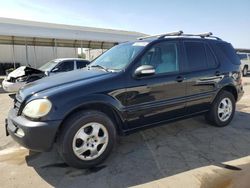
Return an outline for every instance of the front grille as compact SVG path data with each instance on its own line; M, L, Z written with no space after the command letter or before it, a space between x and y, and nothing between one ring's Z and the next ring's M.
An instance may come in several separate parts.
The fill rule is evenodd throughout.
M16 81L16 78L14 78L10 77L7 81L13 83L17 82Z
M22 104L18 101L17 100L14 104L14 108L19 109L21 105Z
M22 102L21 97L17 94L14 101L14 111L15 109L17 116Z

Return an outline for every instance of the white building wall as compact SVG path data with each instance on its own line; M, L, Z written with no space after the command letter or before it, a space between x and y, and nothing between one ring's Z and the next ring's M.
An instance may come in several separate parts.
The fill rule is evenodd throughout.
M31 46L27 46L28 52L28 63L33 67L39 67L45 63L53 59L58 58L64 58L68 57L69 58L73 57L77 57L76 49L72 48L62 47L57 47L57 49L53 47ZM13 50L11 45L0 45L0 63L9 63L13 62ZM26 50L25 46L14 45L15 57L15 62L17 62L21 64L22 65L27 65L26 56Z

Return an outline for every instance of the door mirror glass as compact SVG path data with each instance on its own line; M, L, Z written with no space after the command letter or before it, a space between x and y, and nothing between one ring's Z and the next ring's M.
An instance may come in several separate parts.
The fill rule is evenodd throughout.
M149 65L142 65L140 66L135 70L134 75L137 77L141 77L146 76L153 75L155 74L155 70L153 66Z

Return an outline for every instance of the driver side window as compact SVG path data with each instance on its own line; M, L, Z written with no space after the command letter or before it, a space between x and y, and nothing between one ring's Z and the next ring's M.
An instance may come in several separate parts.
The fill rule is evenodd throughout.
M74 61L65 61L61 63L57 66L57 69L59 69L55 72L66 72L74 70Z
M165 42L161 42L151 47L142 57L140 61L140 65L150 65L154 67L155 69L155 74L166 73L177 72L179 71L178 56L177 44L173 43Z

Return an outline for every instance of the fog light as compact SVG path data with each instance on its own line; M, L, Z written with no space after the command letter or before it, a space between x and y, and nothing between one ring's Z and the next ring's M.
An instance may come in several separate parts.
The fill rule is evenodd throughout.
M17 136L22 137L26 136L25 135L24 131L20 128L18 128L16 132Z

